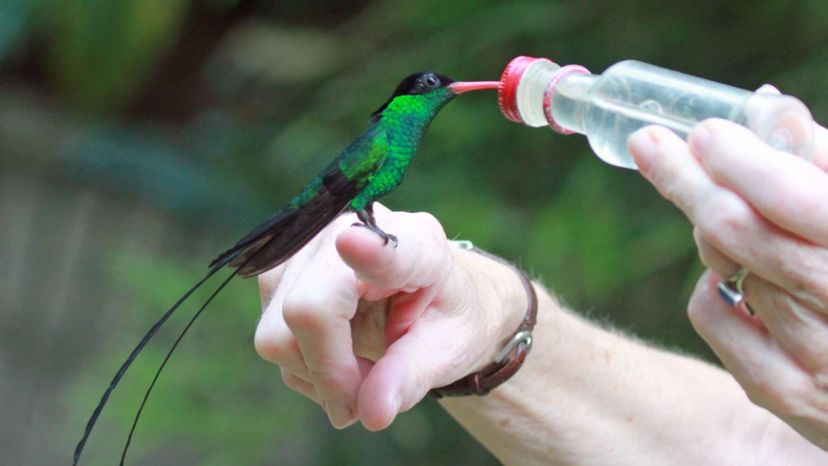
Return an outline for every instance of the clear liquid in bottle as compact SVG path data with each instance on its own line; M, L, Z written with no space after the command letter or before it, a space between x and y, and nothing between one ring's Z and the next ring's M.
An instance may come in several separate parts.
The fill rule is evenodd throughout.
M625 168L637 168L627 149L627 139L636 130L650 124L666 126L684 139L696 123L709 118L724 118L745 126L775 148L809 158L812 144L813 121L807 107L795 98L783 95L752 92L632 60L615 64L600 75L590 74L585 68L575 65L561 67L547 60L519 57L512 61L520 63L519 67L508 66L502 78L500 105L508 119L532 126L548 125L563 134L578 133L586 135L593 151L605 162ZM523 69L533 70L532 74L517 73ZM514 86L513 97L508 92L509 86Z

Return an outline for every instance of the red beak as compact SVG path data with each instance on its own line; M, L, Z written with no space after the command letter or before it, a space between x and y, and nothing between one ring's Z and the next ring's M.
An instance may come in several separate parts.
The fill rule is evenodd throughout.
M491 89L499 89L501 85L500 81L475 81L473 82L455 82L448 85L449 88L456 94L460 94L473 91Z

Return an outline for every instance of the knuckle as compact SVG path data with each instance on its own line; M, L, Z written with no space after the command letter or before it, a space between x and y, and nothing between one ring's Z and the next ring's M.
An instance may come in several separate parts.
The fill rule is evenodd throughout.
M437 228L441 228L440 226L440 222L438 222L436 217L428 212L415 212L411 214L411 218L417 223L425 227L430 228L437 226Z
M800 319L800 323L792 325L792 329L788 332L787 339L793 342L791 352L800 364L811 376L813 386L822 389L828 388L828 347L825 343L825 334L822 323L812 316L802 315L794 309L793 313L801 315L792 318Z
M281 378L283 382L286 385L291 388L294 388L294 386L296 382L296 376L282 369L281 374Z
M315 384L322 395L327 398L337 398L339 394L347 393L351 386L347 378L342 371L338 371L332 366L327 365L323 368L308 368L309 377Z
M826 265L828 261L828 255L823 251L816 251L811 248L805 249L797 248L784 258L780 257L776 266L790 281L789 285L796 299L816 311L822 313L828 311L828 269Z
M302 385L302 379L295 375L287 371L282 370L281 373L281 377L284 384L288 387L294 390L299 391Z
M437 218L430 213L426 212L418 212L413 214L415 223L419 227L428 232L431 237L439 241L445 239L445 233L443 227Z
M721 244L727 244L742 236L751 223L752 213L746 204L736 196L722 193L713 197L705 208L696 219L696 224L703 237L712 239Z
M280 265L261 274L257 277L260 293L260 298L263 311L272 299L277 290L285 269L286 268L285 264L280 264Z
M429 247L439 246L442 252L448 252L448 243L444 229L442 225L437 218L430 213L426 212L419 212L414 214L415 224L428 235Z
M813 377L813 384L815 388L823 392L828 391L828 368L824 364L817 373Z
M291 359L297 349L292 345L290 340L283 338L273 332L261 326L257 330L254 337L254 346L257 353L261 358L272 363L281 364Z
M436 229L442 231L442 227L438 220L431 213L425 212L417 212L412 214L414 221L423 227L431 230Z
M747 397L756 405L764 407L778 414L782 414L786 411L785 395L779 388L777 382L768 378L759 377L755 379L747 382L749 383L742 382L745 386Z
M765 408L780 416L799 416L803 414L807 404L807 400L812 397L812 385L808 383L801 383L781 377L774 377L767 373L759 373L745 386L748 398L755 404Z
M312 332L320 329L324 324L324 316L325 306L321 294L311 293L303 293L301 294L290 294L285 297L282 308L283 317L285 322L292 331L299 331Z

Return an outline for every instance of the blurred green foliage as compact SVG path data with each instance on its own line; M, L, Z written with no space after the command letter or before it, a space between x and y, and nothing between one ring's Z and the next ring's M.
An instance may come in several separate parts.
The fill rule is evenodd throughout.
M160 56L167 50L181 28L189 1L185 0L86 0L66 5L57 0L48 6L47 25L52 43L48 50L48 73L57 79L57 84L70 105L81 110L104 112L119 110L152 72Z
M10 464L46 464L67 460L89 414L110 376L144 329L201 275L208 260L292 195L358 133L402 75L431 68L461 79L494 79L516 54L547 56L560 63L580 63L597 72L622 59L634 58L749 89L768 81L807 102L818 120L828 115L822 77L828 72L828 6L825 2L731 1L692 7L683 2L457 1L260 2L243 0L6 0L0 4L0 160L7 210L23 213L3 227L12 255L0 265L26 289L0 301L0 346L3 392L2 450L11 452ZM537 276L573 308L667 346L711 357L685 320L684 304L700 271L687 221L634 172L612 168L592 156L584 139L508 123L500 115L493 94L474 94L457 99L435 121L403 187L384 201L394 209L433 212L451 237L463 238L517 262ZM431 402L425 402L382 433L369 433L358 427L335 432L320 409L282 386L276 368L258 359L251 346L259 305L254 281L237 281L220 296L186 339L156 388L137 432L131 456L137 464L490 464L495 461ZM87 464L110 464L116 458L136 407L155 367L185 319L181 315L146 351L114 396L86 452ZM64 293L50 299L34 287L47 283L65 283ZM68 247L67 231L77 231L77 250ZM39 304L41 299L56 303L53 315ZM189 313L204 291L182 313Z

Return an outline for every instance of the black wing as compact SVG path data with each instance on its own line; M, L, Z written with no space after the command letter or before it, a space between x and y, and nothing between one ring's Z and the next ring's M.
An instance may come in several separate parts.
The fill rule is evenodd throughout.
M228 264L239 268L238 274L245 277L255 276L276 266L288 259L306 244L341 213L346 209L357 193L357 184L346 178L338 167L334 167L323 176L321 185L315 197L301 206L286 208L278 212L270 219L254 229L243 238L232 248L222 254L210 263L210 268L218 268Z

